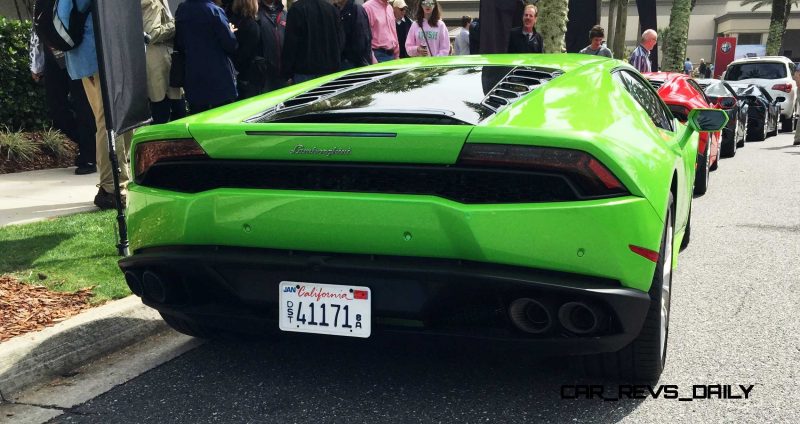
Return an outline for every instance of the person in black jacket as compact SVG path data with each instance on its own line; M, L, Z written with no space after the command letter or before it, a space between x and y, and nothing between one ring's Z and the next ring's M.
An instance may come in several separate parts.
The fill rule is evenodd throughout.
M261 41L258 20L258 0L234 0L231 5L230 14L231 23L238 29L235 33L238 44L236 51L232 57L233 64L237 72L237 79L238 99L242 100L259 94L263 91L264 82L263 57L261 57Z
M534 5L526 5L524 9L523 18L523 27L512 28L509 34L508 53L543 53L543 37L536 31L535 26L538 15L538 8Z
M391 2L396 20L396 29L400 50L400 58L408 58L409 56L406 50L405 45L408 33L412 24L412 20L408 18L407 14L408 10L408 7L405 0L395 0Z
M341 55L344 48L345 36L343 32L338 10L332 5L323 0L297 0L289 10L286 25L283 55L283 65L281 71L284 76L292 79L294 83L301 83L330 73L337 72L341 67Z
M371 64L371 59L372 55L371 44L372 36L368 16L362 5L354 4L354 0L334 0L334 4L340 9L341 24L345 35L345 42L342 57L341 70L351 69L357 67L365 66Z
M259 17L258 21L260 29L262 52L261 56L265 58L266 66L266 70L264 92L273 91L287 86L287 79L281 76L284 43L286 22L286 13L283 5L280 0L260 0L259 5Z
M480 18L474 18L469 28L469 34L470 54L480 54Z

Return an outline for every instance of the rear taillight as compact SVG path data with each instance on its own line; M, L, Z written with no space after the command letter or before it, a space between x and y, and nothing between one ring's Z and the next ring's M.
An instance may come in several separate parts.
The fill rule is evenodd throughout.
M458 160L458 165L520 169L551 174L561 174L573 182L585 197L607 196L627 193L626 189L616 176L601 163L588 153L578 150L531 146L491 144L478 144L468 143L463 148Z
M772 89L775 90L781 91L786 93L790 93L792 89L792 85L787 83L783 84L776 84L772 86Z
M208 157L205 152L195 140L191 139L171 139L173 140L150 141L137 144L134 156L135 172L135 176L137 179L146 172L152 166L158 162L163 161L186 160L207 159Z

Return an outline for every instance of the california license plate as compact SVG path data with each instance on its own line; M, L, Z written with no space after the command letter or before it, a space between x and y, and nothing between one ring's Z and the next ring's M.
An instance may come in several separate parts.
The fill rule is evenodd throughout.
M300 332L365 338L370 336L371 330L371 293L368 287L342 285L318 284L302 282L282 281L279 286L279 328L284 331Z

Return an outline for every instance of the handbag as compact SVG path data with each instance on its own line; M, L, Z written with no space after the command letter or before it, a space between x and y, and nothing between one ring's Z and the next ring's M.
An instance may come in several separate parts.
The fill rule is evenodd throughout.
M170 87L180 88L179 87L184 87L186 66L184 52L176 50L171 53L171 64L169 74L169 83Z

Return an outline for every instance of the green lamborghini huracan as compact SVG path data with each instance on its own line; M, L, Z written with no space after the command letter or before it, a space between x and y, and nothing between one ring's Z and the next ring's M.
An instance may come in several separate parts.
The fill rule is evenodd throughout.
M679 249L687 244L699 131L718 131L728 119L722 110L693 110L686 127L674 118L645 79L624 62L594 56L561 54L476 56L408 59L342 72L166 124L142 129L134 137L128 212L133 255L119 261L130 288L177 330L204 338L227 333L297 332L368 338L373 333L408 332L528 343L535 351L586 355L584 362L602 374L629 380L656 381L665 363L673 266Z

